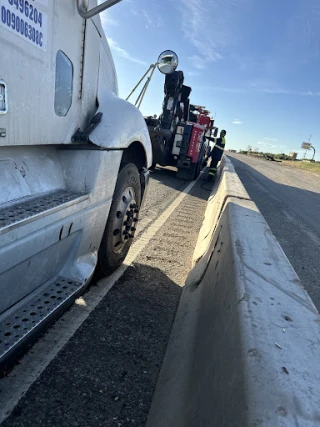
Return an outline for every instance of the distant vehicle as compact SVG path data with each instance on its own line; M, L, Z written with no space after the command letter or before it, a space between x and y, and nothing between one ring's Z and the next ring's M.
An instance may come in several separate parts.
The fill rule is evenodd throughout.
M274 157L275 156L270 155L266 155L268 154L264 155L264 158L269 161L276 161Z
M264 157L266 160L271 161L277 162L280 163L283 161L276 159L275 159L273 155L269 155L265 154Z

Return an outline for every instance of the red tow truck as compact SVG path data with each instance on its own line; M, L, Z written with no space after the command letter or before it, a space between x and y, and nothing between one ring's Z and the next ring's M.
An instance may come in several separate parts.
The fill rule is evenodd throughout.
M184 85L184 76L182 71L176 71L166 75L164 90L165 94L162 112L159 118L149 117L145 118L148 128L152 144L153 152L153 167L157 164L164 166L177 166L177 176L182 179L191 180L196 179L199 175L204 162L208 145L206 137L216 136L218 130L214 125L214 120L209 117L210 111L206 110L204 106L191 105L189 98L192 88Z

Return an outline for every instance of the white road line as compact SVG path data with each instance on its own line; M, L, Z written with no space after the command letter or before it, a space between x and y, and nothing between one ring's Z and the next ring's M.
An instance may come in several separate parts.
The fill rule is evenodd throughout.
M0 423L2 423L10 414L19 401L26 393L31 386L39 377L49 364L57 355L79 328L126 270L135 260L146 246L159 230L163 226L170 216L192 189L197 181L193 181L186 187L176 199L155 222L132 246L124 264L112 275L98 282L97 286L92 287L84 297L81 297L72 308L61 317L55 324L32 348L22 359L9 375L0 381Z

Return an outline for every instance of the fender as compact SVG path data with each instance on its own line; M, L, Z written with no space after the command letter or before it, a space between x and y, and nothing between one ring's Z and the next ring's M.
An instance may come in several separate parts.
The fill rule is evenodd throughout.
M109 91L105 91L103 95L99 98L99 107L97 112L103 113L101 121L98 126L94 129L90 135L90 141L94 144L105 149L116 150L123 150L130 146L132 142L140 142L144 148L147 160L147 169L152 165L152 147L147 126L143 117L139 110L130 103L118 97L113 93Z

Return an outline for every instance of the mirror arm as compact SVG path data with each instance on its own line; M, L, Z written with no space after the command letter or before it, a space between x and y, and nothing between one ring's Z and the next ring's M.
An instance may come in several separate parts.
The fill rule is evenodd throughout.
M147 75L152 68L153 70L156 66L156 64L151 64L147 71L145 73L136 85L132 90L126 99L128 101L131 96L136 90L141 83Z
M86 2L86 0L77 0L77 7L79 15L84 19L88 19L113 6L123 0L108 0L90 10L87 10L85 6Z
M142 93L141 96L140 101L137 106L138 109L140 109L141 104L143 100L149 85L152 78L155 70L157 68L154 66L150 75L148 78Z
M146 77L147 79L142 88L136 100L135 104L139 110L141 105L147 91L149 85L153 77L156 68L158 67L159 71L163 73L164 74L169 74L168 72L164 72L160 70L159 66L162 62L161 55L165 54L166 53L170 53L173 55L171 56L175 58L175 63L173 64L171 73L177 68L178 64L178 58L176 54L174 52L170 51L165 51L161 53L158 59L155 63L150 65L147 71L146 71L138 82L128 95L126 99L127 102L133 94L137 89Z

